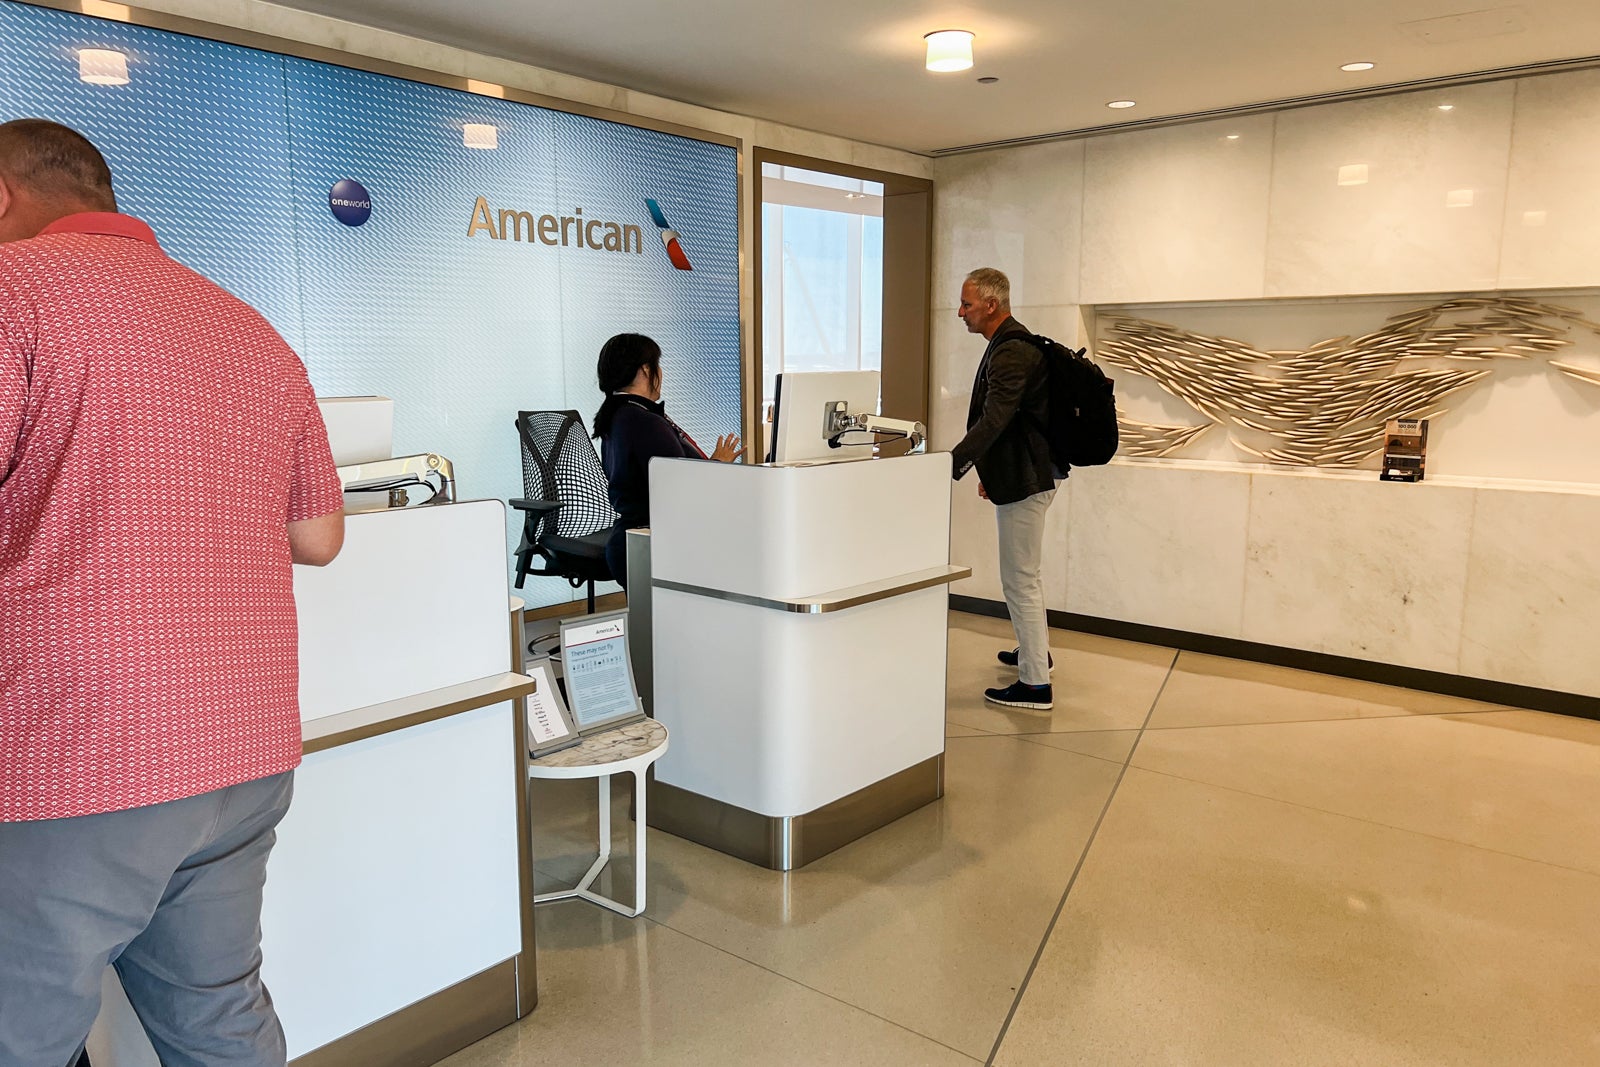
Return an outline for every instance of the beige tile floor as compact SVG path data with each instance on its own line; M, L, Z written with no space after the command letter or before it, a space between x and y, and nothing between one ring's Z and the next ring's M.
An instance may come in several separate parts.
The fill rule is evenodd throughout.
M651 830L649 911L632 921L577 901L539 907L540 1008L528 1018L446 1061L453 1067L541 1064L765 1064L1554 1065L1600 1061L1600 724L1055 630L1057 708L1050 715L986 707L980 689L1009 680L992 655L1011 641L1003 621L952 614L946 798L796 873L768 872ZM536 782L538 888L569 884L585 866L595 819L592 783ZM626 790L613 792L620 855L605 889L631 892Z

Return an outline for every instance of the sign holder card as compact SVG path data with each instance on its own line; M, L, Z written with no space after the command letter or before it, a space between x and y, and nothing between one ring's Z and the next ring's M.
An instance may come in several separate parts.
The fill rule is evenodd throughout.
M528 662L524 672L536 680L536 690L526 698L528 740L531 759L571 747L581 742L582 735L570 711L562 699L555 677L553 665L547 656Z
M563 622L561 629L562 660L567 693L575 723L582 734L587 735L645 718L633 676L627 640L627 612L618 611L592 615Z

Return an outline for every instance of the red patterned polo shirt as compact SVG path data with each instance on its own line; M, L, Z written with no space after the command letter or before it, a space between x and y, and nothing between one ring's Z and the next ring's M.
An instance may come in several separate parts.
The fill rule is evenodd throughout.
M0 245L0 822L50 819L138 807L189 796L292 769L300 760L296 621L287 523L340 511L342 499L323 424L302 361L258 313L213 283L165 255L147 225L129 216L98 212L59 219L36 238Z

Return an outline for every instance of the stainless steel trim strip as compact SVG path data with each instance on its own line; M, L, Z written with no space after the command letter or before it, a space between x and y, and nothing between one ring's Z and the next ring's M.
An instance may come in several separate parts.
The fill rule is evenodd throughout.
M776 841L778 848L778 869L787 871L802 865L795 862L794 838L794 817L786 816L777 821L776 832Z
M391 1067L427 1067L517 1021L516 962L512 958L291 1060L290 1067L366 1067L379 1063Z
M626 534L626 564L629 594L627 598L628 623L631 631L628 643L636 686L647 714L654 715L653 626L651 572L652 535L648 528L630 529Z
M403 79L493 97L673 135L743 150L741 138L594 105L554 97L504 85L439 72L229 26L102 0L19 0L30 5L135 25ZM401 34L431 46L436 42Z
M508 672L461 684L302 722L302 750L304 754L321 751L496 704L520 700L535 691L536 680L519 673Z
M835 612L950 583L970 577L971 568L950 565L898 576L879 582L850 587L802 599L788 600L772 599L662 579L654 579L651 584L655 589L664 589L767 609L800 614L821 614Z
M512 741L516 755L515 767L516 781L515 788L518 849L519 918L521 937L521 950L516 958L517 1014L519 1018L532 1012L537 1006L537 937L533 900L535 893L532 848L532 823L528 770L530 748L527 731L527 697L517 699L512 720ZM509 671L520 675L525 657L524 600L511 597L509 607Z
M767 816L651 779L648 819L649 825L770 870L795 870L944 796L944 753L934 756L810 812L794 816Z

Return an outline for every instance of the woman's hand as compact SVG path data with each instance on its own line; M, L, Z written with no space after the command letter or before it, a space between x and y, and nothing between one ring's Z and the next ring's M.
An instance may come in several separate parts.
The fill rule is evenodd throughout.
M719 436L714 450L710 458L719 462L735 462L741 455L741 440L738 434L729 434L725 436Z

